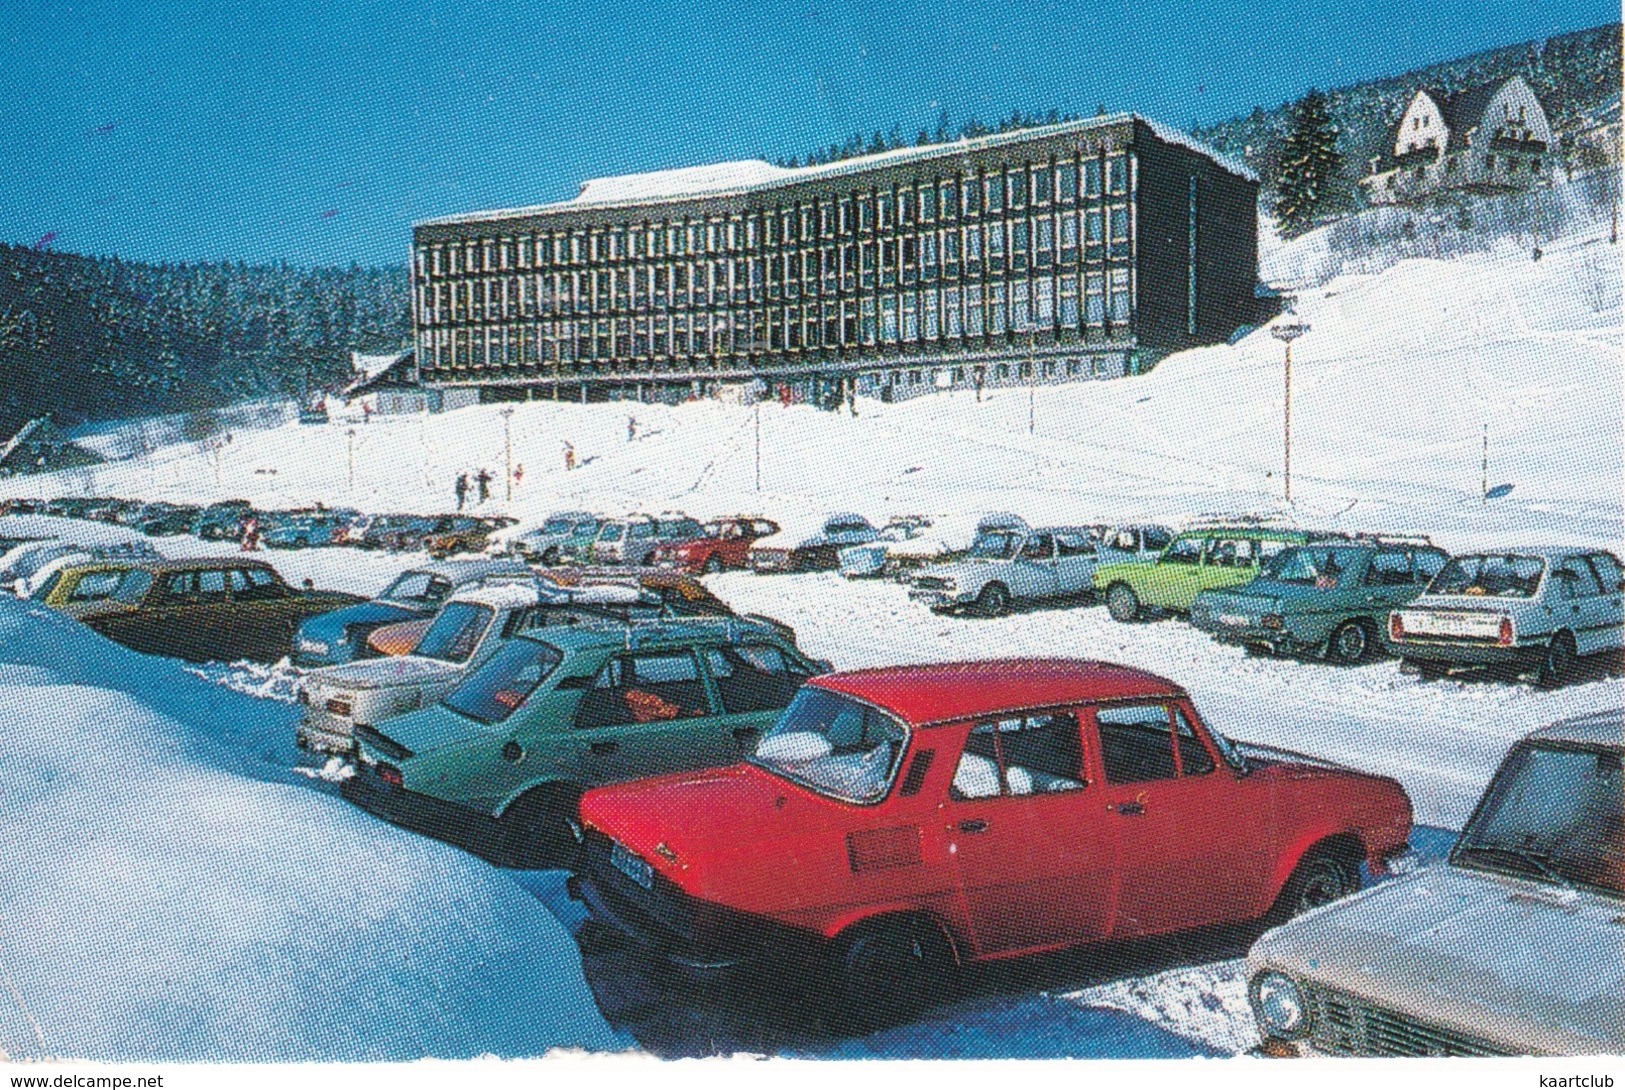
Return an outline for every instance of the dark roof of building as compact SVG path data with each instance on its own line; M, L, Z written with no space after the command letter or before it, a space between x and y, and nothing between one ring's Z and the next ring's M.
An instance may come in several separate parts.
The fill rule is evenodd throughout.
M1480 126L1485 112L1494 96L1511 80L1520 77L1510 76L1452 93L1440 88L1421 88L1418 93L1426 93L1439 109L1450 136L1452 151L1466 133ZM1399 164L1393 151L1400 141L1404 110L1386 132L1385 141L1378 156L1377 172L1389 171Z

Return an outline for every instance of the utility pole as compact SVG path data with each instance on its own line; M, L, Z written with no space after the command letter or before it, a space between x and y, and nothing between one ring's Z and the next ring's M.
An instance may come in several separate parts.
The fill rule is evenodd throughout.
M1292 438L1292 341L1311 330L1310 325L1300 322L1277 324L1271 328L1272 335L1285 343L1284 452L1284 497L1287 505L1292 506L1291 460Z
M505 454L506 466L506 499L511 502L513 487L513 459L511 439L511 420L515 410L510 406L502 410L500 414L503 418L504 422Z
M1028 366L1029 388L1029 436L1033 435L1035 431L1036 345L1036 324L1032 324L1029 330L1029 349Z
M348 444L348 471L349 491L352 499L354 495L355 483L355 441L356 431L351 428L346 431Z
M1487 474L1487 422L1483 424L1482 441L1481 466L1481 504L1487 504L1488 493Z
M754 407L755 465L755 490L759 495L761 491L761 443L760 414L761 400L757 399Z

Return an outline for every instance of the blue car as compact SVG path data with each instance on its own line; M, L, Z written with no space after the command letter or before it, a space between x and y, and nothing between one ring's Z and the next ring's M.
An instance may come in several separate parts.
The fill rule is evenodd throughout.
M379 626L434 615L456 590L494 578L529 577L532 573L523 563L508 558L433 562L403 573L375 598L308 619L298 629L291 658L294 666L314 669L372 656L367 646L368 635Z

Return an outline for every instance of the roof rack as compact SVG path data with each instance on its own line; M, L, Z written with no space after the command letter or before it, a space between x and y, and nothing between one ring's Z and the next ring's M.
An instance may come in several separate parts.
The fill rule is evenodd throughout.
M635 650L655 642L652 637L660 634L674 625L691 626L703 629L722 628L728 643L739 643L745 631L759 631L763 627L760 623L733 615L721 616L701 616L662 617L657 619L630 619L625 625L625 646L628 651Z
M1357 541L1370 542L1381 545L1421 545L1430 546L1434 544L1429 536L1425 534L1399 534L1380 532L1365 532L1361 531L1346 535Z

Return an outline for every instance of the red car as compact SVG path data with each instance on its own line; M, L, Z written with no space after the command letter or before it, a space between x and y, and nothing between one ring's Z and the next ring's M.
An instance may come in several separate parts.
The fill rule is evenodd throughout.
M809 681L745 765L659 777L591 791L581 801L584 842L581 871L570 886L596 917L680 966L720 966L755 960L776 966L796 951L833 970L835 1013L865 1020L924 1001L955 965L1102 941L1259 919L1282 919L1358 889L1362 862L1381 875L1389 858L1406 849L1413 813L1399 783L1283 751L1236 745L1205 725L1182 688L1164 678L1123 666L1075 660L1016 660L888 668L827 675Z
M690 573L708 573L749 568L750 544L759 538L778 532L780 526L769 520L752 517L732 517L714 520L705 524L703 537L660 546L650 554L649 563L654 566Z

